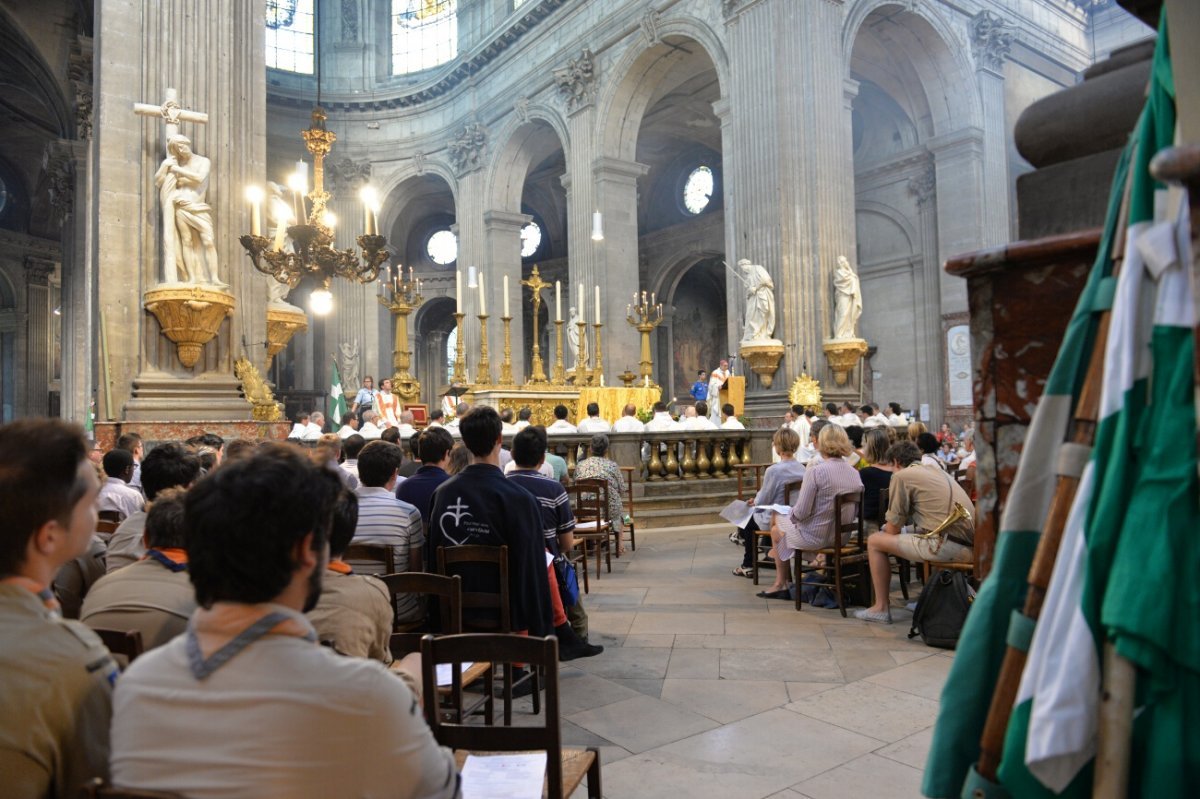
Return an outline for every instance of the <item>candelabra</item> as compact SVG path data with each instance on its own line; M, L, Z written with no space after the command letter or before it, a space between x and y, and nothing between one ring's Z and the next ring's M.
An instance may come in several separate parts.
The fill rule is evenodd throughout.
M456 321L456 351L451 383L464 385L468 382L466 373L464 339L464 332L462 323L465 316L461 311L456 311L453 315Z
M574 379L576 388L581 388L590 382L590 373L587 365L589 361L586 344L586 322L580 321L576 323L578 328L578 346L579 350L576 359L576 364L574 370Z
M272 238L261 235L261 213L264 194L260 187L249 187L246 194L252 206L251 233L239 238L257 270L294 289L305 277L311 277L320 287L312 293L314 312L327 313L331 306L330 284L336 276L366 284L377 280L382 265L389 256L386 238L377 234L375 199L365 194L365 232L356 239L362 255L351 249L339 250L333 246L335 218L325 209L331 196L325 191L323 163L337 137L325 128L326 113L319 106L312 111L312 126L301 134L314 161L313 191L306 193L307 176L298 172L288 180L293 194L292 213L294 224L285 228L292 241L292 251L285 251L282 234ZM273 196L271 217L287 217L286 201ZM276 207L283 203L283 213L279 214ZM311 203L311 211L306 207L305 198Z
M555 385L565 385L566 380L565 375L565 368L563 350L563 331L564 321L561 319L556 319L554 323L556 327L556 349L555 364L553 368L553 376L551 382Z
M627 305L627 322L638 330L641 335L640 376L645 383L652 383L653 360L651 355L650 340L650 334L663 320L663 305L654 303L655 297L653 293L647 299L647 293L642 291L639 299L638 293L634 291L633 304Z
M413 403L420 400L420 382L410 374L411 358L408 334L408 316L424 302L420 290L420 281L413 276L413 271L410 266L406 280L402 268L397 270L397 274L393 277L389 267L385 271L384 279L379 284L378 302L389 310L396 318L393 357L394 374L392 380L394 394L403 402Z
M478 318L480 325L480 355L477 367L477 382L481 385L489 385L491 381L490 362L488 348L488 333L487 322L489 318L489 314L478 314Z
M501 317L503 325L503 360L501 365L500 380L500 384L506 386L514 385L514 381L512 372L511 351L511 339L510 330L512 318L511 316L506 315Z
M595 329L594 339L595 359L595 366L591 374L591 380L594 385L603 385L603 364L601 336L602 323L597 322L593 326Z

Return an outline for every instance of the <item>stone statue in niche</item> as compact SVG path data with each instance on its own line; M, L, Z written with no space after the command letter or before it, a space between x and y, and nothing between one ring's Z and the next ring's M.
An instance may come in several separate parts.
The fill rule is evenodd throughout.
M360 357L358 342L356 338L353 342L342 342L339 346L341 353L341 366L340 375L342 379L344 389L351 390L356 390L361 384L359 371Z
M218 277L218 263L211 206L206 202L212 161L193 152L190 141L186 136L175 134L168 138L167 155L155 174L155 183L159 190L164 226L164 276L167 283L180 282L225 287Z
M585 335L581 340L578 323L581 321L575 307L570 307L569 312L569 320L567 326L568 345L574 359L574 368L579 368L582 364L585 368L588 360L588 343Z
M857 339L856 328L863 309L861 291L859 279L848 259L844 256L838 256L834 278L835 301L834 314L834 340Z
M775 325L776 311L773 280L763 266L751 263L749 259L742 258L738 262L737 275L743 284L746 297L745 323L742 342L772 341Z

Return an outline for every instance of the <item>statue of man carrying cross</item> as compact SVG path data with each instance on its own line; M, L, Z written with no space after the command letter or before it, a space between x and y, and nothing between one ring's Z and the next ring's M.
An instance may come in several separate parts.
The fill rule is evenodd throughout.
M166 155L154 176L162 207L164 259L164 283L184 282L226 287L219 278L212 209L207 202L211 160L192 152L191 140L179 133L179 122L183 120L207 124L208 114L183 109L178 102L176 89L167 88L165 102L160 106L137 103L134 107L135 114L159 117L164 120L166 129Z

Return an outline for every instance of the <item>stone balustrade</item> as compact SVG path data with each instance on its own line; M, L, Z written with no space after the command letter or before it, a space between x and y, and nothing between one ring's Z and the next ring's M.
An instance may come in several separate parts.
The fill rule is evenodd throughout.
M753 440L760 437L747 430L713 430L709 431L680 431L645 433L609 433L610 449L608 455L620 465L634 467L635 481L692 480L733 477L735 464L753 462ZM554 434L549 436L550 448L566 459L569 475L573 476L575 465L590 454L591 434Z

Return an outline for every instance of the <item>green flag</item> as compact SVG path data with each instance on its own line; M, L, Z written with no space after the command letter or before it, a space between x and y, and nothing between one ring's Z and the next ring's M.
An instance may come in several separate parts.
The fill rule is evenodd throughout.
M330 414L331 431L336 432L340 429L342 417L347 411L346 399L343 393L341 380L336 360L333 360L331 369Z

